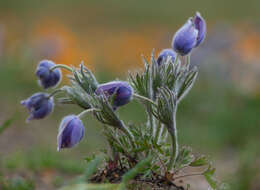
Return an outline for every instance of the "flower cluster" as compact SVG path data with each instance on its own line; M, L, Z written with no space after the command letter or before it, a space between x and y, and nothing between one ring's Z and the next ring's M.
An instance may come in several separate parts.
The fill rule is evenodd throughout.
M72 114L63 118L59 127L57 139L57 150L65 148L71 148L78 144L84 136L85 128L81 118L86 114L91 113L104 127L104 132L110 148L113 152L109 156L109 168L118 166L118 164L130 170L147 157L151 157L150 164L145 170L144 176L153 178L155 174L160 176L162 173L165 180L170 181L180 178L179 173L184 167L198 167L208 165L207 169L201 173L211 184L216 185L212 177L214 170L205 157L195 157L189 148L179 147L176 120L176 114L179 103L188 93L192 87L198 75L198 69L195 67L190 68L190 57L192 49L197 47L201 44L205 37L206 31L206 22L198 12L195 17L188 20L175 34L172 41L172 47L169 49L163 49L159 54L157 58L152 54L150 63L143 57L145 67L143 72L135 74L130 74L128 82L118 80L105 83L99 84L93 73L81 63L79 68L73 68L46 60L40 62L36 70L36 76L38 77L39 83L44 89L56 87L62 78L60 68L68 69L72 73L69 77L71 84L70 86L64 86L55 90L51 94L43 93L37 93L20 103L28 108L30 115L28 120L44 118L50 114L53 109L53 96L61 92L64 96L58 99L59 103L64 104L75 104L84 109L82 112L77 115ZM119 108L129 103L133 99L140 101L145 107L147 115L147 123L137 126L133 124L129 125L119 118L118 111ZM171 140L171 146L169 147L167 141L169 136Z
M92 95L102 96L106 98L111 98L113 102L112 106L115 111L119 107L124 105L128 103L132 98L133 90L129 83L124 81L114 81L103 84L97 84L96 79L91 78L94 80L90 81L91 89L93 91ZM58 151L63 148L70 148L74 146L79 143L82 139L84 135L85 129L83 123L80 118L80 115L69 115L64 118L61 122L57 138L57 149ZM48 116L52 111L54 106L53 97L56 93L61 92L65 89L69 90L64 87L55 91L51 94L44 93L40 92L36 93L27 99L20 102L29 110L30 114L27 120L28 121L35 119L42 119ZM78 78L84 76L83 71L81 76L76 75L78 71L72 71L73 70L65 65L56 65L53 61L47 60L42 60L38 65L35 73L38 79L38 84L44 88L44 89L56 87L60 81L62 77L60 68L64 68L73 72ZM91 74L93 78L94 76Z

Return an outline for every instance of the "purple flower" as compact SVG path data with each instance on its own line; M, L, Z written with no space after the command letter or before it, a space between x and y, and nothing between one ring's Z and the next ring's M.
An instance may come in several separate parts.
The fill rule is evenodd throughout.
M194 18L190 18L176 33L174 36L172 43L172 48L178 53L183 56L189 54L193 48L199 46L197 45L201 44L205 37L206 33L206 25L205 21L198 12L197 12Z
M36 76L37 76L39 80L38 80L40 85L45 89L52 87L54 87L60 82L61 78L61 70L58 68L55 69L51 71L50 68L51 68L56 65L55 63L49 60L44 60L39 63L37 68L36 71Z
M128 82L118 81L114 81L106 83L105 83L98 86L97 90L94 92L98 95L104 93L104 95L109 96L114 95L113 104L113 108L115 109L120 106L122 106L130 102L131 98L132 98L133 90L129 84Z
M69 148L73 147L79 143L83 137L84 135L85 129L83 124L79 117L75 115L71 115L64 117L59 127L59 132L57 138L57 150L60 151L60 149L65 148Z
M206 34L206 23L202 16L201 16L199 12L197 12L195 16L193 21L195 26L195 27L198 31L197 41L195 47L196 47L202 43L205 38Z
M30 114L28 118L27 117L27 121L29 121L33 119L41 119L45 117L51 113L54 107L53 98L48 96L50 95L46 93L36 93L32 95L32 96L25 100L21 101L21 104L27 108L29 110Z
M157 62L159 66L166 60L168 56L170 56L173 63L175 62L176 57L176 53L171 49L163 49L159 54L158 59L157 57Z

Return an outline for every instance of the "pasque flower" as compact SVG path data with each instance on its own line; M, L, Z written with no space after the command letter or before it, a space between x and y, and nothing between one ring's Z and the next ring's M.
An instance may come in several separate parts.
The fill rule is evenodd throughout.
M130 86L128 82L120 81L114 81L110 82L99 85L95 92L98 95L102 94L102 93L108 97L114 95L113 104L114 109L115 109L120 106L122 106L130 102L131 98L132 98L133 90L131 86Z
M168 56L171 57L172 62L174 63L176 58L176 53L171 49L163 49L159 54L158 59L157 57L157 62L159 66L166 60Z
M28 118L27 117L27 121L29 121L33 119L41 119L45 117L51 113L54 107L53 98L48 96L50 95L46 93L36 93L32 95L32 96L25 100L21 101L21 104L27 108L29 110L30 114Z
M189 54L194 47L196 47L201 44L205 37L206 33L206 23L205 21L200 14L200 13L197 12L194 18L190 18L176 33L174 36L172 43L172 48L178 53L183 56Z
M73 147L79 143L82 139L84 135L85 129L83 124L79 117L75 115L71 115L64 117L59 127L59 130L57 138L57 150L60 151L60 149L65 148L69 148Z
M36 76L37 76L39 80L39 84L45 89L52 87L54 87L60 82L61 78L61 70L58 68L53 69L55 70L51 70L52 67L56 65L55 63L49 60L42 60L38 65L38 66L36 70Z

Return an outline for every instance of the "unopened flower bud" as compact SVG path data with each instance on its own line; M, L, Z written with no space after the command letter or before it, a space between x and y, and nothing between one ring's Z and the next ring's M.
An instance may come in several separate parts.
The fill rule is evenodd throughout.
M27 108L29 110L30 114L28 118L27 117L27 121L29 121L33 119L41 119L45 117L51 113L54 107L53 98L48 96L50 95L46 93L36 93L32 95L32 96L25 100L21 101L21 104Z
M197 41L198 31L194 26L192 19L189 19L176 33L173 39L172 46L175 51L181 55L185 55L191 52L191 51L196 44Z
M183 56L189 54L193 48L198 46L204 40L206 32L206 25L205 21L198 12L197 12L194 18L190 18L176 33L174 36L172 43L172 48L178 53Z
M172 64L173 62L174 64L176 57L176 53L171 49L163 49L159 54L158 58L157 59L157 64L160 66L163 62L167 60L167 57L171 57Z
M59 68L55 68L54 70L50 70L52 67L56 65L55 63L49 60L44 60L39 63L37 68L36 71L36 76L37 76L39 80L38 80L40 85L45 89L52 87L55 87L60 81L62 76L61 71Z
M59 130L57 138L57 150L60 151L60 149L65 148L71 148L78 144L82 139L84 135L85 129L83 124L79 117L75 115L70 115L65 117L64 117L59 127Z
M99 85L96 91L96 94L99 95L103 93L103 94L107 96L111 96L114 95L113 104L114 109L115 109L120 106L122 106L130 102L131 98L132 98L133 90L131 86L130 86L128 82L118 81L112 81L114 82L110 82Z

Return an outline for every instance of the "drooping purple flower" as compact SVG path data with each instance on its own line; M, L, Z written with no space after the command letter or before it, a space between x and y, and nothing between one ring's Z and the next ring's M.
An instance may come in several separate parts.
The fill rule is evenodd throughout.
M49 60L44 60L39 63L37 68L36 71L36 76L37 76L39 80L38 80L40 85L45 89L52 87L55 87L60 81L62 76L61 71L59 68L53 69L55 70L50 70L52 67L56 65L55 63Z
M157 64L160 66L167 58L169 55L171 58L171 60L174 64L176 57L176 53L171 49L163 49L159 54L158 58L157 59Z
M196 47L202 43L205 38L206 34L206 23L202 16L201 16L199 12L196 12L196 14L193 21L196 29L198 30L198 34L197 41L195 47Z
M82 139L84 135L85 129L83 124L79 117L75 115L70 115L65 117L64 117L59 127L59 130L57 138L57 150L60 151L60 149L65 148L71 148L78 144Z
M54 107L53 98L48 96L50 95L46 93L36 93L32 95L32 96L25 100L21 101L21 104L27 108L28 109L30 114L26 121L29 121L35 119L41 119L45 117L51 113Z
M190 18L176 33L173 38L172 44L172 48L178 53L183 56L189 54L193 48L199 46L197 45L201 44L205 37L206 33L206 23L205 21L198 12L197 12L194 18Z
M115 109L128 103L129 103L132 97L133 91L132 87L130 86L128 82L120 81L113 81L111 82L110 82L99 85L95 92L98 95L102 94L102 93L107 96L111 96L114 95L113 104L114 109Z

